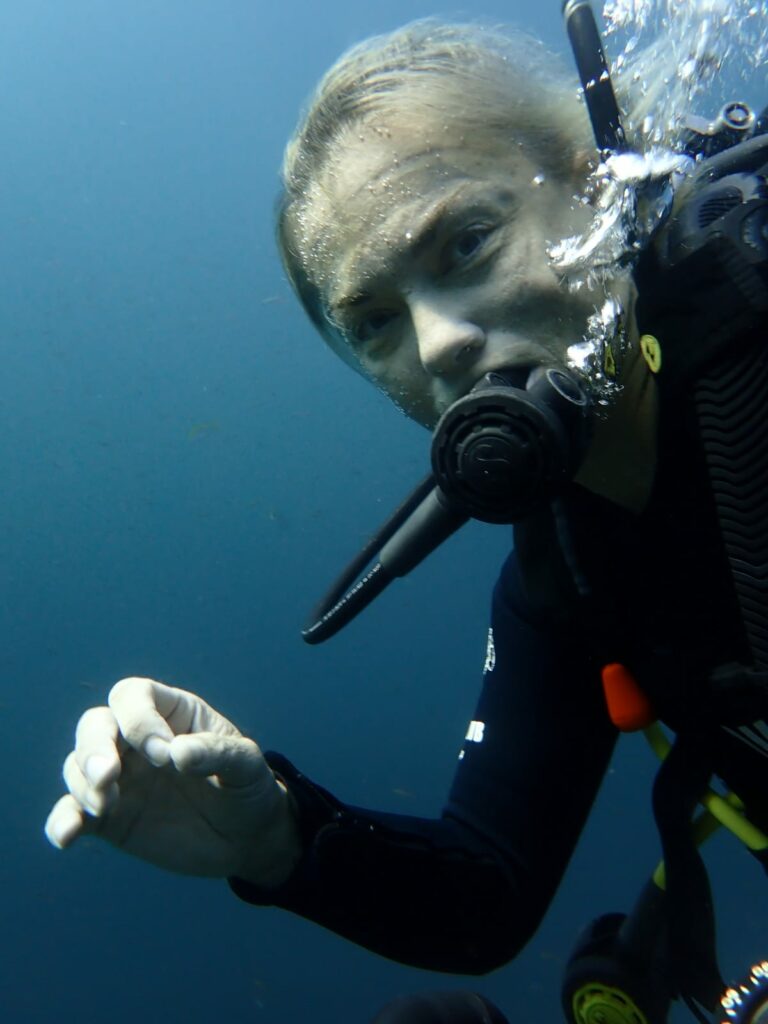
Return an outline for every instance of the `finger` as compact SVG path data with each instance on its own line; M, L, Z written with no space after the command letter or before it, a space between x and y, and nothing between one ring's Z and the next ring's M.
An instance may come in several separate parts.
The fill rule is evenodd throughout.
M168 747L175 734L167 720L179 710L179 706L188 704L188 694L154 680L137 677L130 677L121 680L113 686L108 698L110 707L116 719L120 733L131 747L143 754L153 765L160 766L167 764L169 759ZM182 719L189 717L182 714Z
M79 836L88 831L88 819L82 808L72 795L65 795L57 801L49 814L44 827L46 836L51 844L58 849L65 849Z
M118 788L114 779L98 788L92 785L88 777L83 773L78 762L76 752L71 752L65 760L63 768L63 777L68 790L77 802L86 812L94 817L99 817L111 806L117 797Z
M118 746L119 731L116 719L108 707L95 707L86 711L77 724L74 756L78 766L90 786L97 790L106 791L112 786L120 774L121 764Z
M251 739L241 736L223 736L210 732L179 736L173 740L170 750L171 757L178 770L184 773L202 776L215 776L223 786L235 788L251 787L266 788L275 784L274 777L257 744Z

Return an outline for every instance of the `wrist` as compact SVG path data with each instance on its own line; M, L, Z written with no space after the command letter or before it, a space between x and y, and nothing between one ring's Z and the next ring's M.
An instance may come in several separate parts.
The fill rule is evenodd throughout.
M283 781L276 777L280 793L276 806L274 819L265 827L263 837L249 843L249 847L244 853L237 877L255 886L263 888L277 888L286 882L301 859L303 852L298 813L295 801Z

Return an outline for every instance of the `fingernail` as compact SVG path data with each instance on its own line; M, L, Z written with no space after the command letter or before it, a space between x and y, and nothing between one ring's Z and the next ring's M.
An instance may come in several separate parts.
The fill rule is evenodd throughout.
M87 760L85 766L85 774L90 784L95 788L99 788L110 771L112 767L112 763L107 757L97 754L93 754Z
M194 769L203 762L207 755L207 751L205 745L198 740L190 737L185 737L184 740L182 764L185 769Z
M51 845L58 849L63 849L63 830L53 825L46 824L45 829L45 834Z
M158 736L151 736L144 742L144 754L151 763L159 767L167 764L170 758L169 747L168 741Z

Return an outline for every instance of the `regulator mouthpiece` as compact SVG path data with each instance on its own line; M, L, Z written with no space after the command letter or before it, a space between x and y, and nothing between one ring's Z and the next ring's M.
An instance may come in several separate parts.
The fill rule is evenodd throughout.
M575 473L587 447L590 399L581 381L571 372L554 366L495 371L485 375L468 395L454 403L441 417L434 434L431 456L435 484L450 505L468 516L490 523L512 523L528 515L538 504L553 497Z

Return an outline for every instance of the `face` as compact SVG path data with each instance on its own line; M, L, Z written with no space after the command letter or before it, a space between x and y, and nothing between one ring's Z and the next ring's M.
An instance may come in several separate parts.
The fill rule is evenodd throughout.
M319 284L328 318L338 327L344 357L352 361L411 417L430 428L450 404L468 392L484 373L505 366L562 363L567 346L579 340L597 299L588 293L570 294L560 285L547 260L546 246L585 225L585 210L574 211L573 186L546 174L531 151L489 132L445 130L430 139L428 130L388 126L358 128L340 143L308 203L302 221L302 242L311 274Z

